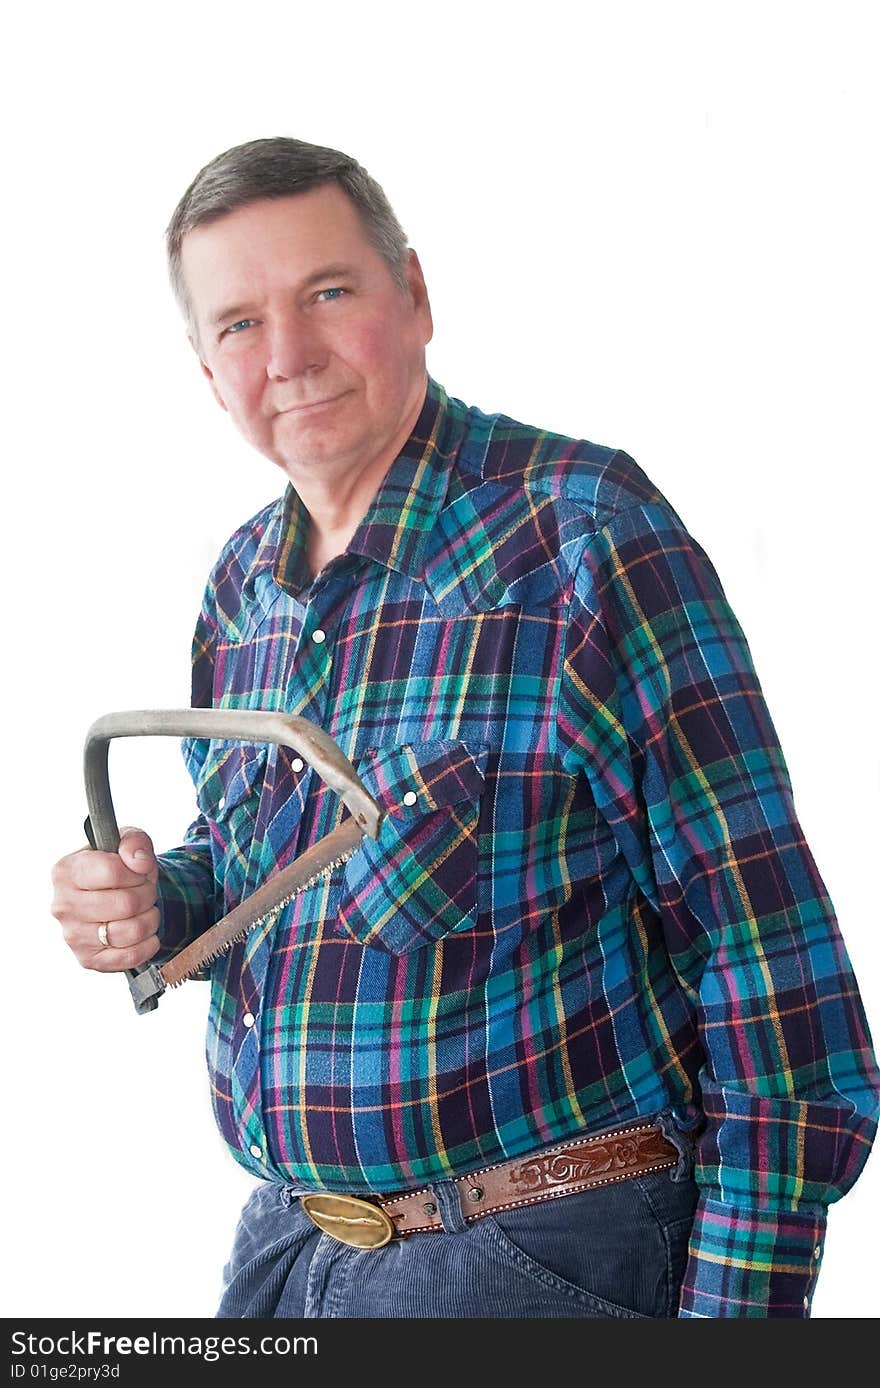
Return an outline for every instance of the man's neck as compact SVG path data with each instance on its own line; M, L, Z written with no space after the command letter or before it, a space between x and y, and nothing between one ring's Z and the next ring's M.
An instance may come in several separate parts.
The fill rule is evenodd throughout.
M376 458L359 469L348 469L331 476L328 470L286 469L309 516L309 525L306 543L306 556L311 574L315 576L334 558L344 553L353 535L365 516L390 468L415 426L424 402L426 383L408 410L388 447Z
M306 559L312 579L335 558L343 554L369 506L369 501L362 513L353 521L349 521L335 528L325 526L320 529L315 520L311 515L306 540Z

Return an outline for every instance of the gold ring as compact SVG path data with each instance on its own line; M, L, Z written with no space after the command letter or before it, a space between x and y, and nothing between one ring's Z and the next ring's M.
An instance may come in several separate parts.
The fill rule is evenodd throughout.
M97 932L100 944L104 947L112 947L108 935L108 925L105 923L98 925Z

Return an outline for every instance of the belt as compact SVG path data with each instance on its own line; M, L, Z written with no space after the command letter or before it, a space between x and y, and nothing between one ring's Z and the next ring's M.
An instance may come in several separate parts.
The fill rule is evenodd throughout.
M654 1123L636 1122L453 1178L463 1218L470 1222L489 1214L533 1204L678 1165L679 1151ZM412 1192L368 1198L326 1193L312 1193L301 1196L300 1205L319 1229L345 1244L361 1248L380 1248L393 1239L411 1234L443 1231L444 1225L430 1186Z

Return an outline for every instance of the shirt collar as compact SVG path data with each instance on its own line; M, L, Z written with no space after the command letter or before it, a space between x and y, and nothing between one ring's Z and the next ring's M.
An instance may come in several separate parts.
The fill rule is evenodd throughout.
M443 387L429 376L423 405L413 430L387 472L367 512L350 541L346 552L368 557L402 574L417 578L423 571L427 544L448 491L451 472L466 432L467 408L448 396ZM270 570L276 583L294 594L309 586L311 579L305 555L305 539L308 523L307 511L290 483L269 521L248 578L252 585L260 571Z
M448 492L450 476L465 433L466 411L460 403L449 398L442 386L428 378L426 394L420 415L409 437L387 473L363 520L350 541L348 551L372 558L401 574L417 578L423 571L427 545Z

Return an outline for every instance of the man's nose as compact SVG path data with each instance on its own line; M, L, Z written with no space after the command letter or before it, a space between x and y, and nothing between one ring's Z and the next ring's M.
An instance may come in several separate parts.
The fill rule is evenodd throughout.
M277 320L270 325L266 372L268 379L277 381L294 378L305 373L319 369L325 364L326 354L319 335L310 324L301 317L291 315Z

